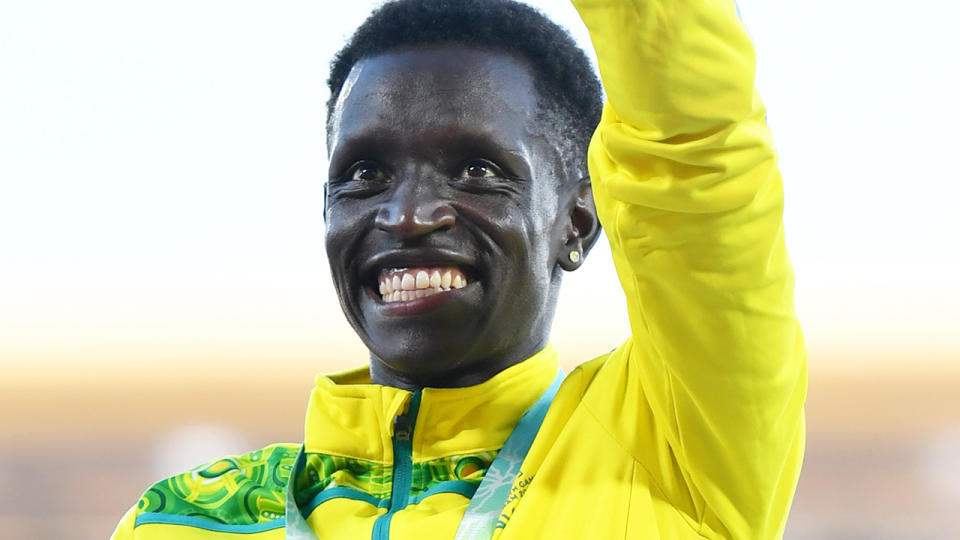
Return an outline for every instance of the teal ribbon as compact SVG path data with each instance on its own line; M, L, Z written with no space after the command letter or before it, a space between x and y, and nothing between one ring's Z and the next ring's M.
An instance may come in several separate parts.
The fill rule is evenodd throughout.
M564 378L563 372L559 372L552 384L533 406L524 414L487 471L475 494L470 501L453 540L489 540L501 519L501 515L516 476L520 473L520 467L542 424L548 409Z
M304 446L301 445L288 481L286 493L285 508L285 540L318 540L317 536L309 526L301 513L300 509L297 505L295 497L295 488L296 480L302 470L306 460L305 455Z
M501 515L516 476L520 473L520 467L541 426L547 412L564 378L564 374L560 371L551 385L538 400L523 416L488 469L476 492L470 501L453 540L490 540L501 519ZM285 508L285 540L319 540L304 518L296 502L294 490L296 480L305 464L305 450L301 445L287 485Z

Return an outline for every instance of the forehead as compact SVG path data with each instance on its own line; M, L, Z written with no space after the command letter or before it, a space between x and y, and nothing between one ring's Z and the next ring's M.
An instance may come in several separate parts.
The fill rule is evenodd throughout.
M407 138L429 135L443 136L453 131L467 131L510 139L523 138L537 123L537 99L533 75L526 63L508 54L459 45L436 46L400 49L361 60L355 65L344 84L331 118L329 138L332 146L354 136L377 135L382 137L392 134Z

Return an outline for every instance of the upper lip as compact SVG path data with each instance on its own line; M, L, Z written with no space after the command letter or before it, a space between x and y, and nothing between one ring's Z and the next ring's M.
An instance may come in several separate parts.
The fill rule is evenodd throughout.
M372 256L360 267L361 277L376 280L380 271L386 269L398 269L416 267L456 266L470 273L475 273L475 259L464 254L443 249L425 248L410 248L384 251Z

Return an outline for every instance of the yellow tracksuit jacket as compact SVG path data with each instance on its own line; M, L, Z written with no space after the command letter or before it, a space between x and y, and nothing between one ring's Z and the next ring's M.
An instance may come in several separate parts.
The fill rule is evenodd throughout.
M573 0L593 38L608 101L588 153L597 211L609 237L619 278L627 298L632 337L615 350L580 366L565 379L517 476L494 539L771 539L781 537L800 469L804 444L805 352L793 305L793 277L784 246L781 181L763 106L753 87L755 56L732 0ZM284 489L293 480L298 504L320 540L452 538L473 492L521 415L551 383L557 371L557 353L550 347L475 387L412 392L371 384L365 369L317 379L308 408L304 444L308 459L303 473L291 481L290 471L298 445L275 445L250 454L221 459L152 486L119 524L113 540L283 539ZM394 418L410 412L416 401L410 443L397 446Z

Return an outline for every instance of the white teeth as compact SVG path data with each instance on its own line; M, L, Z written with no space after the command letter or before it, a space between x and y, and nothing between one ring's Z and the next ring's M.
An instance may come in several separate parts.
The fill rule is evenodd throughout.
M430 283L429 284L430 278L426 271L420 270L416 275L416 289L425 289L429 287Z
M453 289L461 289L467 285L467 281L462 272L455 268L442 270L425 268L415 269L407 270L387 270L383 273L379 283L379 290L384 303L404 302L422 298L449 291Z

